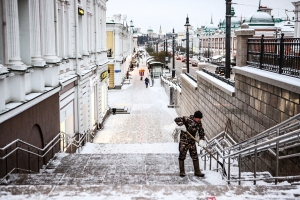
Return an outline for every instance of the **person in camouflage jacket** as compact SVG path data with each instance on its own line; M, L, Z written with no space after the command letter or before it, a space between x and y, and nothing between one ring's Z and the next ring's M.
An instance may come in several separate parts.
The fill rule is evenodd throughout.
M181 130L179 146L179 160L180 176L185 176L184 163L188 149L191 157L192 158L194 167L195 175L200 177L204 177L204 175L200 170L198 157L197 150L195 142L195 140L190 137L186 132L187 131L192 135L195 137L198 130L198 132L200 141L202 140L204 141L205 132L202 126L201 120L203 116L201 112L200 111L196 111L193 115L188 116L178 117L174 120L178 126L184 126Z

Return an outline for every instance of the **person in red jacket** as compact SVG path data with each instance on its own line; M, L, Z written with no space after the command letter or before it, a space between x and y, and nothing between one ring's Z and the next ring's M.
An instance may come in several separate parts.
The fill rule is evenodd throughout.
M180 176L185 176L184 161L186 157L187 152L189 149L189 153L193 161L194 169L194 173L195 175L200 177L204 177L204 174L200 172L199 162L195 140L190 137L186 132L187 131L192 135L195 137L197 132L198 132L200 141L199 145L202 147L205 146L205 140L204 138L205 134L204 130L202 126L201 120L203 116L201 112L200 111L196 111L193 115L188 116L178 117L174 119L177 125L182 127L181 129L179 147L179 162Z

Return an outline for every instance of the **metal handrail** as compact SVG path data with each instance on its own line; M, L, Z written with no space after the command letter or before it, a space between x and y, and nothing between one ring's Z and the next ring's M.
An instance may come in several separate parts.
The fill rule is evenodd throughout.
M280 128L280 133L284 132L287 129L297 128L295 127L299 126L300 128L300 114L298 114L294 116L285 121L270 128L264 131L259 134L248 139L237 144L232 146L233 147L227 147L231 149L231 150L239 148L244 145L255 142L255 140L263 139L267 136L269 136L272 134L273 134L277 133L277 129ZM288 126L283 129L281 128L284 126L295 120L295 119L299 120L299 122L297 122Z
M4 147L0 149L1 151L6 150L15 144L18 144L18 142L22 143L39 151L37 152L41 152L40 151L44 152L44 154L40 154L32 151L33 150L29 150L19 147L18 146L4 156L0 158L0 160L4 160L14 153L20 150L21 151L28 153L29 155L33 155L38 157L40 158L44 158L59 142L64 141L65 138L71 139L71 140L68 144L67 148L63 147L59 152L61 152L68 148L71 145L73 145L80 149L82 142L86 139L88 135L91 135L93 139L94 137L93 133L92 135L93 130L88 130L88 131L81 135L84 135L78 139L77 141L75 137L72 137L63 132L58 133L44 148L40 148L19 139L17 139L13 141ZM10 174L14 171L17 170L23 171L34 172L35 171L20 168L18 168L18 166L14 168L3 177L0 181L1 182ZM48 150L45 152L43 151ZM18 158L19 157L15 158L18 159Z
M274 126L253 137L239 143L231 142L233 143L228 142L227 139L231 140L233 138L225 130L219 134L211 139L208 143L206 148L212 153L217 155L217 159L223 159L223 166L224 163L228 164L228 177L222 176L229 183L232 181L237 181L239 182L244 181L241 177L241 167L242 157L250 156L254 156L254 178L250 180L254 181L254 186L257 180L261 180L260 178L256 178L256 161L259 153L268 151L275 157L276 161L276 166L275 176L267 179L271 179L275 180L276 185L278 180L298 178L300 176L288 176L282 177L278 176L279 172L279 160L289 158L296 157L300 156L300 153L296 152L286 155L281 155L278 153L291 148L300 146L300 114L298 114L281 123ZM230 164L236 159L238 159L239 169L239 178L234 180L230 179ZM203 157L209 156L209 154L203 150L200 156ZM204 168L206 168L206 158L204 161ZM218 165L216 169L218 172ZM229 161L226 163L225 160ZM224 138L221 137L224 135ZM210 163L211 166L211 160Z
M0 150L4 150L8 149L8 148L16 143L20 142L27 145L28 146L29 146L36 149L36 150L43 151L54 141L61 135L59 134L55 136L43 149L40 148L30 144L22 140L18 139L15 140L5 146L6 147L0 148Z

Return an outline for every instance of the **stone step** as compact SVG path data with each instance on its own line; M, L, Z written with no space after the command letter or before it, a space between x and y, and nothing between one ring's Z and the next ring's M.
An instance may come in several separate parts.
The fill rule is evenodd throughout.
M1 185L78 185L142 185L194 185L211 185L203 178L196 177L193 173L188 173L187 176L183 177L178 176L178 173L174 174L174 173L163 174L157 173L158 174L136 173L105 173L101 174L93 173L40 173L36 174L13 174L9 175L8 179L2 182Z
M114 113L119 114L130 114L129 110L127 110L129 109L125 107L121 108L116 108L115 106L116 112ZM114 107L110 109L112 109L112 113L114 108Z
M176 200L189 199L209 199L209 197L214 197L217 199L284 199L298 199L300 195L300 191L298 187L294 186L246 186L220 185L216 186L208 185L198 185L200 186L181 184L183 185L104 185L87 185L78 183L73 185L24 185L4 186L0 186L0 199L69 199L73 198L78 199L135 199L133 200L141 199L145 200L168 199Z

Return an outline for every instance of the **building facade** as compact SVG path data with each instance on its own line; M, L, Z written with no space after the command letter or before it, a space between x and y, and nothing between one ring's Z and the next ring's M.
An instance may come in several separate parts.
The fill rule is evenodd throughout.
M5 0L1 2L0 17L3 22L0 26L2 33L0 37L0 57L2 65L0 67L0 144L1 148L17 139L20 139L39 148L43 148L48 144L61 132L65 133L70 137L75 137L98 128L102 123L108 110L107 99L107 93L108 81L106 77L107 73L106 38L106 0ZM59 152L59 145L67 145L58 142L51 151L52 155L47 155L43 158L39 158L24 152L13 153L10 157L0 163L1 172L0 177L13 168L17 167L36 171L52 157L53 153ZM4 157L8 150L0 152L0 156ZM35 151L30 147L22 145L24 149ZM11 152L18 144L9 148ZM21 166L15 166L16 163L22 163ZM44 154L39 151L37 153Z
M106 45L108 53L107 55L109 63L108 62L109 80L109 89L121 89L127 72L129 68L130 63L132 54L135 47L135 44L133 40L133 27L128 26L127 19L127 15L116 14L112 17L108 17L106 24L106 32L107 36Z

